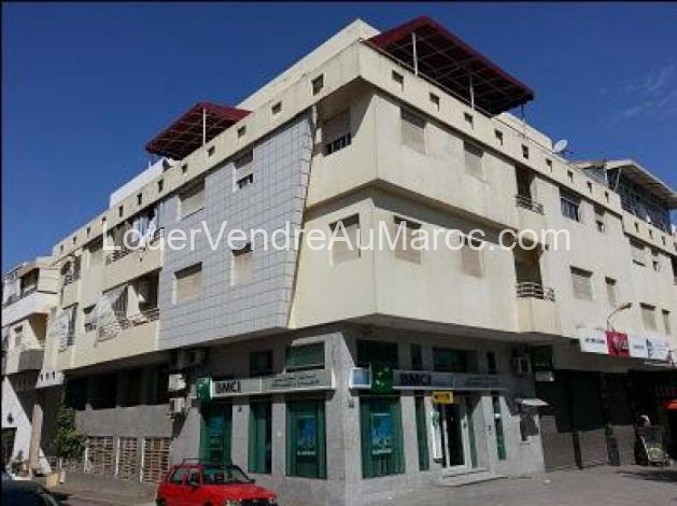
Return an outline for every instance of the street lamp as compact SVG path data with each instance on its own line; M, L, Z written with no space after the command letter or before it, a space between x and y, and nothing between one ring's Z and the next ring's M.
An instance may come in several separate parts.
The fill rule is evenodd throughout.
M632 306L632 302L625 302L620 305L611 312L608 316L606 320L608 330L614 331L614 329L610 321L612 317L613 316L617 313L631 308Z

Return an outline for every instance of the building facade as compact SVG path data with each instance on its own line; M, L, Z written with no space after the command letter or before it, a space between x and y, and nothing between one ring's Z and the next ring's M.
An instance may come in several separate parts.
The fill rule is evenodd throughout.
M669 228L669 213L677 201L673 190L632 161L573 164L555 150L551 139L506 112L534 98L531 91L432 20L423 17L383 33L357 20L234 108L199 102L146 145L159 161L111 196L110 207L54 246L52 265L61 278L48 334L54 348L54 368L66 375L66 402L78 409L78 424L90 439L79 469L91 474L153 483L171 463L190 457L234 462L277 491L282 500L319 504L367 504L415 488L490 475L523 475L554 468L626 460L634 442L633 417L647 406L634 406L630 376L639 375L652 389L652 377L674 372L675 236ZM301 240L299 247L269 248L261 236L243 237L236 246L213 247L221 228L275 231L286 227L331 232L338 228L359 241L384 228L404 238L392 248L358 248L337 242L330 251ZM412 247L418 233L459 230L451 248L417 250ZM515 247L504 247L504 231L535 231ZM565 230L570 236L569 248L565 246L545 230ZM192 246L171 248L169 242L185 234ZM129 233L143 238L143 247L129 247Z

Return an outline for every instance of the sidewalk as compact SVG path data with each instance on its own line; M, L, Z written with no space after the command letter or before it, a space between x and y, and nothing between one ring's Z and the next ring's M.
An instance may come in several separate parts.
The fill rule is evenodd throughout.
M107 493L89 490L82 490L71 488L65 485L51 488L50 492L65 506L97 505L104 506L155 506L155 501L148 498L131 497L128 495Z

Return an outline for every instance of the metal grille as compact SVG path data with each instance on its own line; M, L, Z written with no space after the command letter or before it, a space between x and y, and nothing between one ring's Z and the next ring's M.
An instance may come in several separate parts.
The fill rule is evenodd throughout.
M124 480L139 479L139 447L137 438L131 437L120 437L119 440L117 477Z
M143 447L142 466L142 481L147 482L158 482L162 480L169 467L170 438L145 438Z
M105 436L101 437L88 437L87 442L87 461L84 472L95 475L114 475L114 470L115 454L113 440L113 436Z

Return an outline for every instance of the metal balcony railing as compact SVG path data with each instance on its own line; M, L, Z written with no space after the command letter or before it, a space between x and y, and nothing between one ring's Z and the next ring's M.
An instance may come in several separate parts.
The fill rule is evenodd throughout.
M526 196L517 194L515 197L516 205L518 206L539 214L544 214L544 208L542 204L533 200Z
M535 298L555 302L555 292L553 288L545 287L539 283L533 282L518 282L516 285L516 293L518 298Z
M139 251L143 248L127 248L123 245L119 245L120 249L113 252L106 257L106 265L110 265L114 262L123 258L133 251ZM159 227L154 233L150 239L148 244L154 245L163 235L164 229Z
M160 311L157 307L139 311L141 312L129 316L116 312L115 316L115 320L105 325L98 327L98 341L114 338L119 330L121 330L158 320Z

